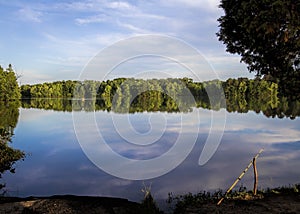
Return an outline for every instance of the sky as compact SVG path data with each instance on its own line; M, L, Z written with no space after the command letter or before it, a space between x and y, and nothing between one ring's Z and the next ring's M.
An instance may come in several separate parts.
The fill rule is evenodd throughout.
M218 25L217 19L223 14L222 9L218 8L220 1L216 0L151 0L147 1L137 0L112 1L108 0L85 0L81 1L57 0L48 1L44 0L37 1L33 0L0 0L0 11L1 15L0 24L1 31L0 36L0 65L5 68L11 63L16 72L22 77L18 80L22 84L32 84L59 80L78 79L82 71L91 60L95 56L104 49L111 46L117 42L136 36L149 35L158 35L169 36L184 42L198 51L212 67L220 79L224 80L231 77L254 77L247 70L245 65L240 63L240 56L226 53L226 47L217 39ZM165 48L162 43L161 48Z

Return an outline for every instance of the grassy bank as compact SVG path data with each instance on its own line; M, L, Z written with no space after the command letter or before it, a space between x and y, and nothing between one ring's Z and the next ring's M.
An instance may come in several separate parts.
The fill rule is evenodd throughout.
M184 195L175 195L169 194L168 202L170 205L170 209L172 213L243 213L300 213L300 184L296 184L270 189L272 188L265 189L258 191L256 195L253 195L253 192L248 190L243 186L236 190L225 195L224 191L219 190L212 193L203 191L196 194L189 193ZM225 200L219 205L217 205L220 199L225 196Z
M300 213L300 184L258 191L255 197L252 192L243 187L226 195L225 199L218 207L217 203L224 195L224 191L220 190L212 193L208 192L200 192L196 194L175 195L169 194L168 203L171 207L164 212L177 214L185 213L189 214L194 213L279 213ZM164 213L157 208L154 200L150 194L143 200L139 203L128 201L127 199L100 197L76 196L72 196L68 195L64 196L40 197L19 198L5 197L0 197L0 213L59 213L106 213L117 214L136 213L151 214Z

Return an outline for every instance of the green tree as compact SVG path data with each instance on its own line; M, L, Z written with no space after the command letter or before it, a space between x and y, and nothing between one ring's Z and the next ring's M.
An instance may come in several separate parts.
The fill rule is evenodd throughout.
M222 41L227 47L228 52L241 55L241 61L247 64L250 72L256 72L258 76L265 75L269 75L274 80L279 81L281 90L294 98L300 97L300 5L300 1L290 0L222 0L220 6L224 10L225 14L218 19L220 25L220 29L217 35L220 41Z
M22 86L22 94L35 99L22 100L22 108L41 108L46 110L67 111L89 111L100 110L113 111L117 113L128 113L148 111L150 112L157 111L177 112L180 111L187 112L191 111L193 107L217 110L222 108L226 108L228 112L244 112L253 111L257 113L262 113L268 117L277 117L281 118L285 117L294 118L300 116L300 101L290 101L286 97L278 96L278 84L270 81L268 78L262 78L249 79L245 78L229 79L225 82L218 80L213 80L200 83L187 78L179 79L150 79L146 80L130 78L128 79L121 78L99 82L87 80L82 82L74 81L61 81L57 82ZM42 96L49 96L55 98L68 98L66 99L46 99ZM220 93L224 88L225 97L218 97ZM209 99L208 92L216 98L212 100ZM73 100L67 99L73 96L78 99ZM194 95L193 99L190 99L190 92Z
M20 89L17 82L17 78L14 71L13 70L11 64L10 64L8 68L5 71L0 65L0 100L4 101L15 100L20 99L21 96Z

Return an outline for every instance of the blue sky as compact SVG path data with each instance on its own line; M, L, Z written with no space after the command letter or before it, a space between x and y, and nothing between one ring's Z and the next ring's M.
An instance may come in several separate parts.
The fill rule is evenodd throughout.
M80 73L89 60L103 49L121 40L139 35L154 34L172 36L184 41L199 51L213 67L221 79L240 76L253 77L247 70L245 65L239 62L240 56L226 54L225 47L217 38L215 34L218 30L217 18L221 16L223 12L218 8L219 0L168 0L156 1L152 0L146 1L120 1L98 0L71 1L67 0L57 1L12 0L8 1L0 0L0 11L1 15L0 24L1 29L0 40L0 65L5 68L10 62L18 74L22 74L21 84L68 79L77 79Z

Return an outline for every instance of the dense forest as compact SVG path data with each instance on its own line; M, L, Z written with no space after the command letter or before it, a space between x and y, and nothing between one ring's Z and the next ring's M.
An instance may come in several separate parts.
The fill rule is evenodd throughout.
M22 99L22 107L27 108L39 108L63 111L82 110L89 111L100 110L111 111L119 113L151 111L180 112L188 112L195 108L201 108L217 110L224 108L229 112L236 112L245 113L249 111L253 111L258 113L262 112L267 117L277 117L281 118L285 117L294 118L300 116L300 100L295 100L291 101L279 94L278 85L275 83L261 78L251 79L246 78L230 79L225 81L215 80L203 82L195 82L191 79L187 78L151 79L146 80L129 78L120 78L100 82L91 80L79 81L59 81L39 84L18 86L17 78L10 64L5 71L0 65L0 101L5 102Z
M236 98L241 99L247 99L254 96L256 99L273 98L274 105L276 105L276 99L278 92L278 88L277 84L265 80L244 78L232 79L231 78L226 81L215 80L204 82L193 82L192 79L187 78L177 79L151 79L147 80L128 78L119 78L100 82L98 81L86 80L81 82L68 80L69 81L58 81L50 83L37 84L33 85L22 85L21 88L22 99L33 98L78 98L91 99L95 98L100 99L109 99L111 100L117 96L128 97L136 97L142 93L147 93L142 96L155 96L160 93L168 94L170 96L179 96L188 95L189 91L195 97L208 98L207 91L214 96L220 96L224 92L227 99L231 100Z
M245 78L229 79L226 81L215 80L204 82L193 82L190 78L174 79L151 79L147 80L128 78L120 78L102 82L87 80L82 82L76 81L61 81L32 85L25 85L21 86L21 91L23 100L22 107L27 108L33 107L38 108L60 110L66 111L79 110L91 111L98 110L114 111L120 113L150 111L183 112L187 112L191 111L193 107L217 110L222 108L226 108L228 112L236 112L245 113L249 111L261 112L268 117L289 117L292 119L300 115L300 101L290 101L278 94L278 84L262 79L249 79ZM54 98L73 98L73 101L66 99L51 99ZM209 99L213 96L214 99Z

